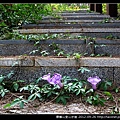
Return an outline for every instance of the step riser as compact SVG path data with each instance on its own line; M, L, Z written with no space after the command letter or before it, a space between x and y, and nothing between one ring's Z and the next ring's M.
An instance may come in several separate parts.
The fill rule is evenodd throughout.
M71 35L76 36L74 35L81 36L79 35L84 36L93 37L97 38L101 38L105 39L107 37L111 35L112 36L120 38L118 37L120 37L120 33L114 32L106 32L106 34L103 30L103 32L100 32L96 33L98 32L94 33L95 32L91 33L93 32L89 33L91 32L81 33L71 33Z
M33 42L31 42L23 40L1 40L0 43L0 55L3 56L21 55L27 54L28 55L42 55L38 52L37 52L34 54L28 54L34 50L38 49L37 47L39 46L42 50L42 51L46 50L49 51L50 55L54 55L55 53L50 49L49 45L53 43L57 44L59 45L59 49L63 50L65 54L69 54L72 55L74 53L88 53L88 55L93 54L93 53L97 55L98 54L110 55L115 56L120 56L120 40L95 40L93 45L87 45L92 41L86 40L88 41L82 40L52 40L40 41L40 45L36 46L35 47Z
M21 79L26 81L27 83L35 81L38 78L48 73L54 74L55 72L59 73L63 76L69 76L72 78L77 78L80 80L84 79L85 80L89 77L95 75L99 76L102 80L111 80L112 82L114 81L119 87L120 81L119 82L120 76L119 77L120 70L120 58L97 58L82 58L78 61L72 58L73 59L59 58L51 58L31 57L33 58L27 57L29 58L21 58L22 62L24 63L23 66L21 64L20 70L17 76L18 76L17 79ZM10 58L6 60L6 58L1 58L0 61L0 65L2 65L0 70L1 74L7 75L10 71L11 70L18 70L14 67L15 68L11 68L11 65L16 61L18 61L17 58L12 59ZM85 67L89 69L91 71L89 72L85 72L84 74L80 72L78 72L78 69L81 67ZM33 65L31 64L33 61ZM14 79L13 77L12 81ZM20 62L20 57L19 60ZM42 82L44 82L43 80ZM96 64L93 64L94 63Z
M87 15L84 14L80 15L74 15L76 16L64 15L60 16L60 18L66 19L73 19L74 17L74 19L78 18L82 19L83 18L89 18L87 19L94 18L96 19L101 18L110 18L110 15L101 15L103 14L95 15ZM50 16L46 16L41 19L60 19L58 18L57 18Z
M73 11L72 13L70 12L62 12L60 13L59 11L58 15L65 15L63 16L67 15L71 15L73 16L76 15L74 16L79 15L101 15L101 13L97 12L92 12L94 11L89 12L84 10L85 11L80 11L82 10L78 11Z
M115 33L114 32L116 33L120 33L120 28L78 28L68 29L70 28L66 29L68 28L64 29L65 28L61 29L24 29L14 30L14 32L17 32L26 34L30 34L45 33L89 33L87 32L94 33L104 33L102 32L106 33L108 32L113 33L111 32Z
M81 66L86 67L120 67L120 58L118 57L112 57L114 58L106 57L83 57L79 59L75 59L71 57L70 58L54 57L50 56L52 57L48 57L32 56L13 56L15 57L9 56L10 57L6 56L8 57L1 57L0 60L0 66L5 67L10 67L16 62L18 62L16 66L26 67L24 66L31 67L55 67L53 66L58 67L77 67Z
M37 22L41 24L44 23L46 24L51 23L97 23L104 22L105 19L97 19L99 20L95 19L91 20L92 19L85 19L81 20L41 20ZM111 20L109 21L110 23L117 22L119 23L120 21L116 20Z
M98 15L102 15L99 13L73 13L75 14L71 13L58 13L58 15L65 16L76 16L89 15L94 15L92 16L96 15L94 16Z
M48 18L48 17L41 19L44 20L50 20L48 21L53 20L60 20L60 19L63 20L94 20L94 19L98 20L102 20L109 19L111 17L98 16L100 17L91 16L87 17L87 16L80 17L82 16L78 17L76 17L72 16L74 17L71 16L69 17L65 17L59 18L61 19L55 18Z
M53 29L62 28L84 28L82 27L89 28L120 28L120 23L111 23L113 24L109 23L100 23L102 24L94 23L84 23L80 24L36 24L22 25L22 29L29 29L33 28L37 29L41 29L45 28L43 29L47 28L45 29L51 28L49 29L55 28Z

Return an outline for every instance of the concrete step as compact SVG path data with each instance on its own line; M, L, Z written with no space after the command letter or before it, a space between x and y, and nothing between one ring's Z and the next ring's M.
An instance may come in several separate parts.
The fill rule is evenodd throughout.
M58 13L58 15L65 16L74 16L87 15L101 15L101 13L95 12L83 12L77 11L79 12L66 12Z
M105 20L105 19L109 19L109 22L117 21L116 22L118 21L114 18L110 17L110 15L102 14L101 14L97 12L93 12L89 13L86 11L82 12L84 11L78 11L76 12L66 12L58 13L58 15L62 16L57 18L56 18L52 16L44 16L42 20L38 21L38 23L42 23L57 22L70 22L68 23L72 22L75 23L75 22L79 23L84 22L101 22Z
M65 11L59 12L60 14L63 13L84 13L82 14L89 13L96 13L94 14L99 13L94 11L90 11L87 9L79 9L81 10L73 11Z
M42 24L32 24L22 25L22 27L20 28L25 29L29 29L34 28L39 29L39 28L43 29L47 28L46 29L50 28L51 29L56 28L54 29L63 28L85 28L83 27L88 28L120 28L120 22L116 23L81 23L77 24L79 23L75 24L73 24L67 23L69 24L63 23L56 23Z
M27 66L29 67L34 66L39 67L37 66L43 67L43 66L47 67L46 66L50 67L55 66L61 67L65 66L78 67L80 66L85 67L90 67L88 66L95 67L120 67L120 58L118 57L112 57L114 58L106 57L83 57L77 60L71 57L71 58L54 57L53 56L49 57L32 56L8 56L6 57L0 57L0 66L5 67L10 67L16 62L17 62L15 66Z
M63 18L74 18L79 17L86 18L84 17L90 18L94 17L99 18L110 18L110 15L102 14L89 14L81 13L83 14L78 13L80 14L76 13L70 13L72 14L68 13L62 13L64 14L60 13L62 14L57 14L59 15ZM43 20L45 18L51 19L49 18L56 18L53 16L47 15L49 16L43 16ZM58 19L57 17L56 19Z
M108 19L111 17L108 15L81 15L79 16L62 16L59 18L58 18L51 16L46 16L41 19L44 20L60 20L58 19L65 20L84 20L88 19L92 20L96 19L97 20L102 19L100 20Z
M67 20L69 19L65 20L59 19L60 20L55 19L57 20L50 19L46 20L41 20L36 23L40 24L44 24L55 23L74 23L72 24L77 23L103 23L107 20L106 19L102 19L98 18L100 19L84 19L80 20L82 19L75 20L77 19L72 20L74 19L70 20ZM119 20L111 19L107 21L111 22L110 23L116 22L120 22Z
M72 37L73 36L86 36L94 38L95 36L96 40L98 38L104 39L110 36L113 36L113 40L114 38L115 37L120 38L120 33L118 32L113 32L115 31L110 32L106 32L102 31L104 32L100 31L102 32L94 32L96 33L92 32L88 32L78 33L70 33ZM109 29L109 28L108 27L108 29Z
M17 74L17 79L19 80L21 79L28 83L32 82L39 78L48 73L54 74L55 72L59 73L63 76L69 76L73 79L74 78L76 78L80 80L87 80L88 77L95 75L99 76L102 80L110 80L113 82L115 81L118 86L120 85L120 80L119 82L120 76L119 77L120 69L120 58L114 57L116 58L104 57L85 57L78 59L80 60L76 60L73 58L61 58L57 57L52 58L48 57L23 56L17 56L13 57L9 56L10 57L0 57L0 68L1 66L0 72L5 75L7 74L11 71L11 67L12 65L16 63L16 66L16 67L14 67L12 67L12 70L15 70L16 72L16 68L17 67L19 67L20 71ZM77 70L81 68L79 67L84 67L90 70L90 72L88 72L82 73ZM15 76L11 79L11 80L15 79ZM45 82L44 80L40 82L43 83L41 82Z
M49 56L55 56L55 54L51 48L48 46L54 43L56 46L57 44L60 51L64 51L64 54L68 54L73 55L75 53L79 53L83 55L83 54L87 53L86 56L90 56L91 54L107 56L115 56L120 57L120 39L109 40L105 39L100 39L92 40L89 38L85 39L73 39L69 40L63 39L59 39L51 40L53 39L45 40L39 40L41 41L36 40L40 43L34 46L35 40L31 40L31 42L27 40L0 40L0 55L3 56L9 56L24 55L28 55L33 56L31 55L37 56L41 56L41 51L47 51L49 54ZM42 48L41 49L40 51L30 54L33 51L38 50L38 47ZM92 43L92 44L89 43L93 42Z
M39 28L35 29L31 28L27 29L24 25L23 29L14 30L15 32L19 32L21 34L44 34L42 33L48 34L65 33L63 34L69 33L74 36L79 35L96 37L96 39L94 40L90 38L84 39L85 38L77 39L54 39L36 41L40 44L34 45L35 41L31 39L32 40L0 40L0 72L5 75L11 71L11 69L16 71L17 67L19 67L19 71L17 73L17 79L21 79L29 83L34 81L40 77L48 73L54 74L55 72L59 73L63 76L69 76L72 78L77 78L80 80L87 80L88 77L95 75L99 76L103 80L110 80L116 83L119 87L120 83L120 74L119 76L120 70L120 39L100 39L109 35L120 36L120 29L119 25L120 21L114 19L107 16L95 14L84 14L88 11L83 11L76 12L76 15L69 13L64 12L63 17L64 19L60 20L53 18L49 17L45 17L44 20L39 21L42 23L45 23L46 25L43 24L39 26L48 28ZM67 58L68 57L62 56L58 56L54 55L54 51L49 45L53 43L59 45L58 48L66 54L70 54L71 56ZM74 53L81 53L79 54L87 53L88 56L82 56L78 59L75 59L72 55ZM84 67L89 68L90 72L81 73L78 69L82 68L80 67ZM42 51L46 51L50 53L49 56L43 56L39 53ZM64 29L62 25L55 24L59 26L56 30L55 25L49 23L53 22L64 24ZM74 28L67 28L72 26L64 23L67 23L73 23L77 22ZM38 46L42 50L34 54L29 54L33 51L38 50ZM106 18L110 19L109 23L103 24ZM11 66L16 62L16 68ZM94 57L90 57L91 53L95 55ZM80 27L78 23L84 23ZM15 76L10 80L16 80ZM102 23L97 25L98 21ZM51 25L50 29L47 27ZM83 12L80 15L79 12ZM102 56L103 53L106 56ZM99 54L100 56L95 56Z
M22 29L14 30L14 32L18 32L24 34L22 33L27 34L34 34L49 33L104 33L102 32L107 33L120 33L120 28L71 28L73 29L67 28L61 28L63 29L60 28L58 29Z

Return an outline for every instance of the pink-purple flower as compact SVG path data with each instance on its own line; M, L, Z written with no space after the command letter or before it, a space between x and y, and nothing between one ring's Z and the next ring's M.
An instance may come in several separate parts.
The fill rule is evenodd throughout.
M54 84L58 84L61 89L63 87L63 83L62 85L61 80L62 76L60 74L56 73L51 77L51 74L49 72L48 74L43 76L42 79L46 80L51 84L56 85Z
M96 90L97 88L97 84L102 80L97 76L93 76L95 77L90 77L86 80L91 83L93 89Z

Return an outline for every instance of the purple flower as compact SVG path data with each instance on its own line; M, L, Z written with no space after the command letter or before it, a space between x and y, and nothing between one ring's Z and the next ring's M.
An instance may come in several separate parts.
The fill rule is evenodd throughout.
M48 74L43 76L42 79L46 80L51 84L56 85L54 84L58 84L61 89L63 87L63 83L62 85L61 80L62 76L60 74L56 73L54 74L52 78L50 78L50 74L51 75L49 72Z
M96 90L97 89L96 85L102 80L97 76L93 76L95 77L90 77L86 80L91 83L93 89Z

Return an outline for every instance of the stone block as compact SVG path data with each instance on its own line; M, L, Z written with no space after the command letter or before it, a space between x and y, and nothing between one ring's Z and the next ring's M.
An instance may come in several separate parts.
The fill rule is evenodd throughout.
M52 57L54 58L46 57L36 57L35 60L35 66L41 66L39 67L46 66L50 66L48 67L54 66L54 67L58 66L56 67L60 66L60 67L64 66L68 67L66 66L79 66L79 61L77 61L73 58L63 58L57 57L59 58Z
M120 58L116 58L104 57L88 57L84 58L81 58L80 61L80 66L85 66L98 67L120 67Z
M37 33L35 34L42 33L80 33L78 32L83 33L87 33L85 32L89 33L88 32L96 33L100 32L100 33L104 31L104 33L109 32L107 33L111 32L115 32L119 33L120 32L120 28L80 28L66 29L68 28L62 29L36 29L32 28L34 29L24 29L14 30L14 32L17 32L27 34L33 34Z
M20 56L16 57L4 57L0 58L0 66L5 66L3 67L10 66L15 66L13 65L18 66L33 66L34 64L34 60L31 56L31 58L23 57L18 57Z

